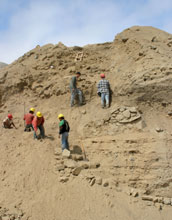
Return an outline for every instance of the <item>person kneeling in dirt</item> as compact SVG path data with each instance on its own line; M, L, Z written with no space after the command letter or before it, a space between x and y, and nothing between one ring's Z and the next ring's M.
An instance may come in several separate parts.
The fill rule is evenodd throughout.
M109 105L110 89L110 85L108 80L105 79L105 74L100 74L101 79L98 84L97 86L98 90L97 92L98 94L101 98L101 104L102 108L105 108L105 105L108 109Z
M45 136L44 125L43 127L44 122L44 118L41 112L37 112L36 115L33 120L32 123L34 131L34 139L44 138ZM40 131L40 135L38 135L38 127Z
M64 115L63 114L59 114L58 116L59 122L60 120L59 125L59 139L61 134L61 139L62 151L65 149L69 150L68 136L69 134L70 129L69 124L64 118Z
M3 121L3 126L4 128L8 128L11 129L9 128L15 127L17 129L12 119L13 119L13 118L12 114L8 114L8 115Z
M25 132L29 132L34 129L33 128L32 122L34 118L34 113L35 109L34 108L30 108L29 113L25 114L24 116L25 124L25 128L24 130Z
M78 96L79 100L79 105L81 106L83 103L83 97L82 92L81 90L77 88L77 82L78 78L82 75L81 74L80 72L77 72L75 77L74 75L71 79L70 83L71 99L71 107L73 107L75 98Z

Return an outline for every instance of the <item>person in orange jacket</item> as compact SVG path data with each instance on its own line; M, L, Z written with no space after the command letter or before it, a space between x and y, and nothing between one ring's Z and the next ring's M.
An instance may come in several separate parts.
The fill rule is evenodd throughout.
M43 116L41 112L37 112L36 115L33 120L32 123L34 131L34 139L38 139L38 127L40 131L40 137L43 138L45 137L45 133L44 126L43 127L44 121L45 121Z
M29 113L25 114L24 117L25 123L25 127L24 131L31 131L31 128L33 130L32 122L34 118L34 113L35 109L34 108L30 108Z
M13 121L13 117L12 114L8 114L8 115L3 121L3 127L6 128L12 128L12 126L16 128L17 129Z

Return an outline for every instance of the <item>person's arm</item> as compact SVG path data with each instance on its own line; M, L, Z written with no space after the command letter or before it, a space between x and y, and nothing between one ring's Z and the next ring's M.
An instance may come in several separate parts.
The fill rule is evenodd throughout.
M100 88L100 80L99 83L97 85L98 91Z
M35 119L34 118L32 122L33 128L34 130L37 135L37 120Z
M101 81L99 81L99 83L97 85L97 93L100 97L101 95Z
M41 124L43 125L45 121L44 117L43 116Z
M59 133L58 137L60 138L60 134L61 136L63 126L60 126L59 129Z
M18 129L17 128L14 123L13 121L11 124L12 125L16 128L14 129Z
M63 126L60 126L59 129L59 135L63 133L62 132Z
M34 125L33 126L36 137L37 139L38 137L38 129L36 124Z
M59 127L59 133L58 137L60 138L61 132L62 127Z
M6 123L7 124L5 119L4 121L3 119L3 126L6 127Z

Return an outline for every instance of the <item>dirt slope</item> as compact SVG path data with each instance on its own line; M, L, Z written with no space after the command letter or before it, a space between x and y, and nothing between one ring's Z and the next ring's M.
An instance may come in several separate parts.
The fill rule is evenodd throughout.
M0 62L0 68L2 68L6 66L7 66L7 64L2 62Z
M172 35L151 27L133 27L124 31L116 36L114 42L94 45L88 45L82 48L78 47L69 48L60 43L56 45L49 44L42 47L37 47L0 71L0 116L1 122L8 112L12 112L14 116L14 121L19 129L5 130L0 127L0 216L16 219L50 220L65 219L103 219L133 220L138 219L171 219L172 177L171 173L172 155L171 144L172 140L171 109L171 58L172 54L171 45ZM33 133L23 133L23 115L31 106L42 112L45 118L45 129L47 137L44 141L33 141ZM65 159L61 157L60 141L58 137L58 121L56 116L62 112L71 125L70 140L70 147L73 151L71 159ZM78 86L84 91L86 106L70 108L70 94L68 89L70 78L77 71L83 73ZM110 82L112 91L112 102L110 109L101 109L100 100L96 93L96 86L101 72L105 73ZM83 161L82 154L75 149L80 149L84 146L88 161ZM78 53L82 56L81 61L75 59Z

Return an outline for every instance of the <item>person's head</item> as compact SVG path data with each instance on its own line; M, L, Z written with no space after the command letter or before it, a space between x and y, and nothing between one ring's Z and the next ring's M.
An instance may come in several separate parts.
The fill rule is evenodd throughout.
M35 109L34 108L30 108L29 113L34 114Z
M11 121L13 117L12 114L8 114L8 117Z
M78 79L81 75L81 73L79 72L78 73L77 71L76 76Z
M60 121L64 119L64 115L63 114L59 114L58 117L58 118Z
M41 112L37 112L36 115L38 119L42 118L43 116Z
M101 73L100 76L103 80L105 78L105 74Z

